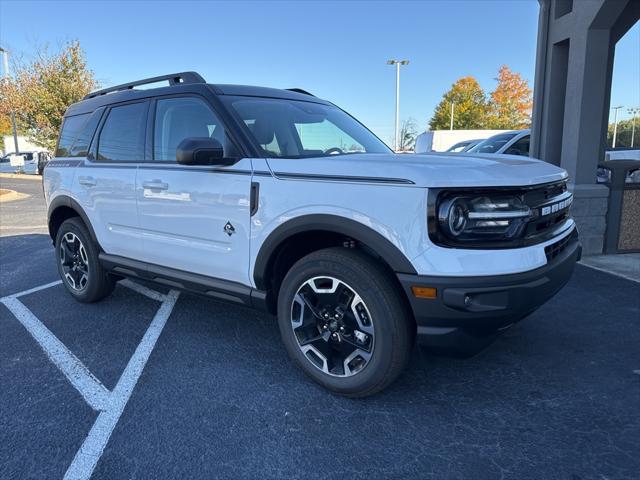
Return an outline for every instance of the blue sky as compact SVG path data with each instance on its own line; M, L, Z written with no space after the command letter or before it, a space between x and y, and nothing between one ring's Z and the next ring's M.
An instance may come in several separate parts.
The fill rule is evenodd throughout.
M519 72L533 85L538 8L536 0L510 1L341 2L335 1L313 2L115 2L65 1L39 2L0 0L0 45L28 59L37 44L48 43L54 46L66 40L77 38L86 51L89 64L104 86L175 71L196 70L212 83L241 83L285 88L298 86L334 102L359 118L387 142L393 137L395 68L384 64L390 58L407 58L412 62L401 70L401 118L413 117L423 130L443 92L459 77L473 74L487 91L491 91L499 67L504 63ZM619 44L616 53L612 105L640 105L640 26L636 25Z

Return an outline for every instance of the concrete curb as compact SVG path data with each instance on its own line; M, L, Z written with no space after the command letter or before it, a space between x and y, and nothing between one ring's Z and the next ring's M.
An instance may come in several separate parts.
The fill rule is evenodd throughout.
M4 173L0 173L0 178L19 179L31 180L38 181L42 181L42 176L38 175L22 174Z

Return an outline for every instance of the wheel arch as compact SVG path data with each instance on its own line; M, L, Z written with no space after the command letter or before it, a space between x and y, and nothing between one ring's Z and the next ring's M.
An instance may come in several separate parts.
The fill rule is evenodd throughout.
M417 274L417 272L407 257L393 243L378 232L360 222L344 217L326 214L310 214L291 219L274 229L262 244L256 259L253 271L253 277L257 288L261 290L268 290L275 262L280 252L289 240L301 234L315 232L335 238L339 237L352 239L383 260L392 271L399 273Z
M78 202L67 195L58 195L51 202L48 209L48 226L49 234L53 242L55 242L57 232L62 223L69 218L78 217L83 221L88 230L92 240L99 246L95 232L90 222L88 217Z

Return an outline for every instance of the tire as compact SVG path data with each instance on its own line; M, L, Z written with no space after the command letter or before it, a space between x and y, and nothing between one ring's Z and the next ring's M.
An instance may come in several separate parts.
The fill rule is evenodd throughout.
M98 258L98 247L91 237L85 225L79 217L74 217L64 221L58 230L55 243L56 259L59 273L63 283L69 293L78 301L84 303L96 302L111 294L115 286L115 281L103 269Z
M330 248L311 253L295 263L284 278L278 297L278 321L282 339L289 354L296 364L315 381L334 393L350 397L364 397L377 393L397 379L409 361L415 338L415 324L397 288L385 270L371 257L357 250L342 248Z

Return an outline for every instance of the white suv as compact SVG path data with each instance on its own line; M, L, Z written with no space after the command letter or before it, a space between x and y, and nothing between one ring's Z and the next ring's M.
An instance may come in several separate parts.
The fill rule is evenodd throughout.
M109 294L120 277L134 277L277 313L280 334L290 355L311 378L333 391L347 396L364 396L379 391L393 381L407 364L415 339L436 346L483 341L528 315L552 296L568 281L581 251L574 222L568 214L572 198L566 187L566 171L538 160L496 155L483 157L396 155L365 127L341 109L302 90L281 90L258 87L207 84L197 73L187 72L139 81L90 94L66 111L56 154L43 173L50 233L55 245L60 274L68 291L79 301L94 302ZM134 86L167 80L167 87L137 91Z

